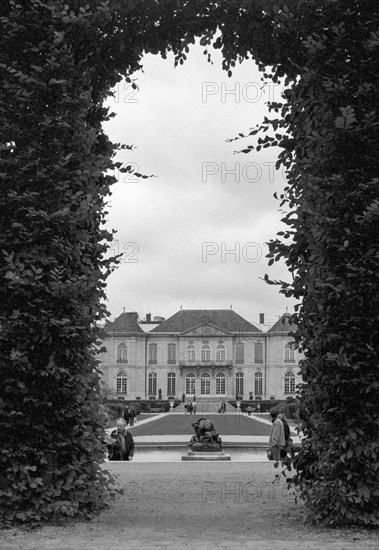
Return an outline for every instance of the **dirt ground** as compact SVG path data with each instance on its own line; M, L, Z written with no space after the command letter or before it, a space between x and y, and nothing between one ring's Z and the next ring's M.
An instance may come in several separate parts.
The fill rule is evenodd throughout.
M207 550L217 548L222 549L291 550L378 549L378 533L359 529L340 530L327 528L313 527L304 523L305 513L303 506L295 503L293 498L286 489L284 480L274 483L276 471L271 463L191 462L159 463L110 463L106 466L117 474L119 487L125 492L109 509L90 522L75 521L62 525L49 525L33 531L14 529L2 532L0 546L2 550L21 549L61 550L72 549L94 550L108 548L121 550L128 549L180 550L185 549Z

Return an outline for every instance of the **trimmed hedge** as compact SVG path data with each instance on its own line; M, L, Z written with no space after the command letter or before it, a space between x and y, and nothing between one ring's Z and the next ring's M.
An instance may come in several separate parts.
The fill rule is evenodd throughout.
M104 405L107 411L111 416L111 418L115 420L123 415L126 406L135 410L137 415L141 413L150 413L152 409L156 409L160 408L162 412L170 412L170 401L166 400L140 400L108 400L104 401ZM174 400L174 409L182 402L179 400Z

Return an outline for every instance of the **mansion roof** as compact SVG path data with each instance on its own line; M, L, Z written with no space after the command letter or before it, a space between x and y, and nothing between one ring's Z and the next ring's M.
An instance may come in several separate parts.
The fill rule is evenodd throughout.
M133 334L137 333L146 334L142 329L138 323L138 315L137 318L134 312L123 312L120 316L116 318L114 322L109 325L105 327L106 332L124 332Z
M249 332L261 332L261 330L236 313L235 311L229 309L227 310L180 310L172 316L150 331L150 333L182 333L194 327L204 324L209 324L214 325L222 331L233 333Z
M287 334L287 333L292 331L296 331L297 327L292 320L292 316L288 313L284 313L278 320L269 330L268 332L271 333L282 333Z

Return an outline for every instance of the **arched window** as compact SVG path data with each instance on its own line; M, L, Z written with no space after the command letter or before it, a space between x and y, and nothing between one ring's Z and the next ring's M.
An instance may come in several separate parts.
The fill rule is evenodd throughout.
M288 372L285 376L284 381L284 393L286 394L290 394L295 393L295 376L292 372Z
M287 362L291 362L291 363L295 362L293 345L291 344L287 344L285 347L285 356L284 361Z
M188 373L186 376L186 393L187 395L191 395L195 394L195 374L191 373Z
M225 347L224 345L218 345L216 349L216 362L225 362L225 358L226 354Z
M203 345L201 349L201 362L210 362L210 349L209 345Z
M150 372L148 376L148 394L151 396L155 396L157 392L157 374L153 372Z
M204 395L209 395L210 393L210 375L207 373L203 373L201 376L201 394Z
M216 395L224 395L225 393L225 375L222 373L217 373L216 378Z
M239 395L243 395L244 393L244 374L241 372L237 372L236 375L236 394Z
M127 377L125 373L121 371L120 371L117 376L116 381L116 392L122 394L127 394Z
M262 395L263 393L263 376L262 372L258 371L259 372L256 372L254 376L255 386L255 395Z
M123 343L122 343L118 346L117 351L117 363L126 363L128 362L127 355L127 346Z
M195 346L191 345L188 345L187 348L187 362L191 363L194 362L195 362Z
M175 396L176 392L176 374L173 372L169 372L167 376L167 395L170 396Z

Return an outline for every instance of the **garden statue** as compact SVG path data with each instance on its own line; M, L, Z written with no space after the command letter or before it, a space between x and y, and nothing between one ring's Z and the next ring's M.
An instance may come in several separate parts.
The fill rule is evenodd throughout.
M192 437L189 445L194 452L218 452L222 450L222 441L219 435L216 431L213 423L207 419L202 417L197 422L191 423L196 433Z

